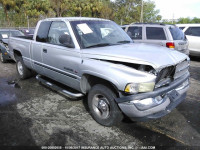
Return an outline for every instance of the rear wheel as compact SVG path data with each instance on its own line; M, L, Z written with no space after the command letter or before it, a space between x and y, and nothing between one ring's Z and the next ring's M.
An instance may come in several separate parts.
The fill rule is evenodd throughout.
M21 79L25 79L31 77L31 70L28 69L24 64L22 57L17 57L16 63L16 67L18 74L19 75Z
M4 62L5 64L6 60L4 57L2 52L0 52L0 59L3 64Z
M97 84L91 89L88 95L88 106L91 114L94 120L98 122L100 124L106 126L111 126L115 125L120 122L123 118L123 115L120 110L114 99L116 98L116 95L112 90L105 86L100 84Z

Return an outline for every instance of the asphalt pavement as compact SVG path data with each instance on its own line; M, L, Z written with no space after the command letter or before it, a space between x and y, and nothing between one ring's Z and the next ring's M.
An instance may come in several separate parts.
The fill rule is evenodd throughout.
M79 100L73 101L40 84L34 77L24 80L19 80L18 76L17 76L15 63L11 61L4 64L0 63L0 146L39 146L39 148L48 148L46 146L67 146L64 148L71 148L68 146L75 146L89 148L97 146L104 146L101 148L125 149L123 148L142 149L154 149L162 146L168 148L172 147L197 149L200 148L200 58L191 58L191 63L190 70L191 76L190 80L191 84L185 101L181 103L178 107L165 117L159 119L146 122L132 122L126 119L118 125L113 127L104 127L95 122L89 114L86 104L86 98Z

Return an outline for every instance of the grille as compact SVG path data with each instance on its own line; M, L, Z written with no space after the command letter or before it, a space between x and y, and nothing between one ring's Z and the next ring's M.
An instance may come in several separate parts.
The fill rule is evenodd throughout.
M181 77L182 76L183 76L188 73L189 73L189 64L187 60L186 60L182 62L177 65L176 64L176 69L174 77L174 81L175 80Z
M175 74L175 70L176 70L175 66L168 66L170 67L163 68L159 73L157 77L156 82L157 83L162 80L168 78L173 78L174 74Z
M173 81L174 80L176 80L181 77L184 76L184 75L189 73L189 64L187 60L184 61L174 66L171 66L164 68L159 72L156 80L156 84L155 88L157 88L167 85Z

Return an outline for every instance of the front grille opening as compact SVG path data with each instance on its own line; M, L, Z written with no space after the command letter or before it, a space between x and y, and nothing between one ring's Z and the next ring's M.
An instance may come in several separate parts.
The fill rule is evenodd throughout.
M159 72L157 77L156 82L157 83L162 80L166 78L173 78L173 77L175 73L176 67L174 66L170 66L165 68L164 68Z

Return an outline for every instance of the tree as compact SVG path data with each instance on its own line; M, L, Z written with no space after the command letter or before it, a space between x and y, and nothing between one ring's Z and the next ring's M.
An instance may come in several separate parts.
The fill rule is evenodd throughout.
M15 5L15 0L0 0L0 4L2 5L6 18L7 22L8 22L8 27L10 25L10 21L8 13Z
M191 21L191 23L200 23L200 18L194 17Z
M114 10L116 14L115 13L116 18L115 21L121 24L128 24L132 22L139 22L140 18L140 11L138 6L140 5L140 1L136 0L116 0L115 3L115 5Z
M104 0L103 3L102 7L104 8L102 10L101 8L100 17L103 18L113 20L114 20L115 14L114 10L112 9L114 5L113 6L113 2L112 4L109 0Z
M115 17L116 15L116 19L115 21L121 24L128 24L134 22L140 22L142 7L142 0L116 0L115 3L114 11L116 12ZM153 1L149 0L147 1L143 1L143 22L153 22L157 21L157 15L159 14L159 10L156 10L155 8L155 4Z
M68 10L69 8L69 6L71 2L71 0L50 0L50 4L52 9L55 11L56 15L56 17L60 17L63 16L64 12Z
M156 17L156 21L159 22L162 20L162 16L161 15L157 15Z
M179 18L177 23L184 24L192 22L190 21L192 20L188 17L186 18Z
M155 9L156 5L155 7L155 2L148 0L149 1L145 1L144 4L144 19L143 17L144 22L156 22L157 21L157 17L159 13L159 12L160 11Z

